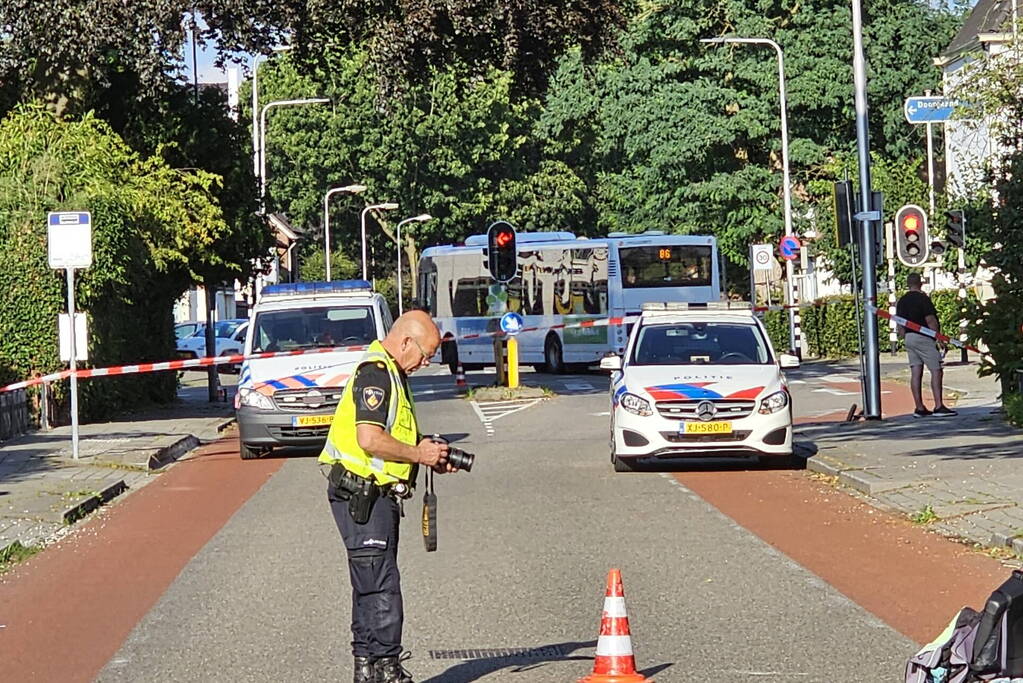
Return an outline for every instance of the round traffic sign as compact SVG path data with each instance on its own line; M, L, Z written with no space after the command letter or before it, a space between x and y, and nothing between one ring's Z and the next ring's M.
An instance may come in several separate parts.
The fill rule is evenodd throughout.
M500 326L502 331L513 336L519 333L524 326L524 319L519 313L513 312L507 312L500 318Z
M785 237L780 241L779 248L779 253L784 260L795 260L799 255L801 244L797 237L790 235Z
M766 265L770 262L771 256L770 249L766 250L759 250L755 252L754 258L756 263L762 265Z

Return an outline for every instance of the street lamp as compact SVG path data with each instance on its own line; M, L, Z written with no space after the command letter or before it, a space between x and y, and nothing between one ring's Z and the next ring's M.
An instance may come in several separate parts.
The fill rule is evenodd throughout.
M324 233L325 255L325 278L327 282L331 281L331 267L330 224L330 218L328 206L329 197L336 193L357 194L363 192L367 189L365 185L359 184L353 184L348 186L333 188L327 191L324 197Z
M398 305L399 315L403 314L402 274L401 273L401 252L402 248L401 237L401 229L402 225L412 222L422 223L432 219L431 215L425 213L420 215L402 220L398 223L396 228L397 250L397 279Z
M260 143L259 130L256 124L256 117L259 110L258 103L258 83L257 76L259 63L260 64L269 58L265 55L255 55L252 60L252 114L253 118L252 133L253 155L253 171L255 176L259 176L260 164ZM279 46L273 48L273 51L279 53L291 50L292 46Z
M266 174L266 157L265 150L266 128L266 117L269 110L276 107L326 103L330 103L331 100L324 98L307 98L303 99L281 100L271 102L263 106L260 116L260 144L259 165L260 187L260 200L261 212L265 214Z
M367 242L366 241L366 214L372 210L393 210L398 208L398 204L393 202L379 203L381 204L369 205L362 210L360 219L361 225L362 252L362 276L363 280L368 280Z
M702 43L715 44L736 43L772 46L776 53L778 64L781 130L783 178L784 229L786 237L793 235L792 218L791 187L789 166L787 112L785 80L783 54L781 47L773 40L765 38L745 38L730 36L723 36L714 38L700 39ZM787 298L789 305L790 348L797 354L795 334L796 322L796 309L793 305L794 268L792 260L786 259Z

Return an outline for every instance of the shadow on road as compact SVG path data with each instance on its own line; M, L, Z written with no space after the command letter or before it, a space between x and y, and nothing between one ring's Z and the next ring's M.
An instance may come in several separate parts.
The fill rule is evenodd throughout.
M634 466L635 472L723 472L734 471L801 470L806 469L806 460L805 456L759 458L755 456L747 457L701 457L669 458L641 461Z
M524 674L521 680L530 681L530 673L552 662L577 661L582 662L591 662L594 658L589 655L580 655L572 654L579 650L594 648L597 644L595 640L583 642L569 642L540 646L519 652L499 653L494 656L469 659L454 665L442 673L424 680L424 683L469 683L500 671L515 674ZM641 670L642 674L649 677L671 667L674 663L667 663ZM589 672L590 666L586 672L580 671L580 677ZM434 657L438 653L430 652Z

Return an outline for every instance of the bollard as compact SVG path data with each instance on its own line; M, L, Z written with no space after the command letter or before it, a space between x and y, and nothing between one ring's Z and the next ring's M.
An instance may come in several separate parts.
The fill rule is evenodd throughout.
M518 346L516 337L509 337L507 341L507 386L510 388L517 388L519 384Z

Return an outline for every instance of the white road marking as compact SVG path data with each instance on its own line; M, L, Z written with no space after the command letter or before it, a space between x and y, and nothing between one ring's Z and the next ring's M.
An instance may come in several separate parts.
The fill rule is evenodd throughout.
M571 391L592 391L596 389L590 382L578 381L569 380L564 382L563 385L564 389Z
M858 392L852 392L841 390L834 389L830 388L819 388L812 391L818 393L825 393L837 396L852 396L859 395Z
M518 412L539 403L542 399L523 399L495 402L488 402L481 404L471 400L471 405L484 426L488 436L493 436L494 432L493 422L512 413Z
M610 411L603 411L605 412L601 412L591 413L592 416L599 416L597 417L604 416L609 416L611 415Z

